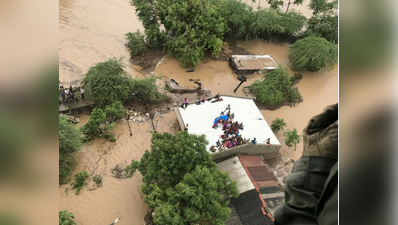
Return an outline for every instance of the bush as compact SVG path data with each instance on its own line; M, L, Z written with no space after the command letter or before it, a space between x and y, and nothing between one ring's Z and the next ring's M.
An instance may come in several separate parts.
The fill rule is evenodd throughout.
M284 133L285 141L286 145L290 147L294 146L294 150L296 150L296 145L300 143L301 139L301 135L298 135L297 132L296 128L291 129L293 130L286 130L285 135Z
M132 33L130 32L126 34L126 38L128 41L127 45L130 49L130 53L131 57L132 58L136 56L140 56L141 55L148 49L144 39L144 35L142 34L137 30L136 32Z
M65 116L59 114L59 184L64 184L66 177L70 175L72 162L73 161L72 154L80 149L82 145L81 137L82 133L77 129L75 128L73 124L69 122Z
M93 178L93 181L96 183L97 187L103 186L102 185L102 180L101 176L97 175L96 174Z
M312 17L311 17L308 22L308 29L304 32L303 37L312 36L322 37L329 41L333 43L337 43L338 41L338 16L326 15L316 15Z
M300 33L306 22L306 18L300 13L293 10L287 13L283 13L278 9L260 9L254 12L251 7L244 3L236 0L225 0L225 12L224 16L227 22L229 30L225 36L230 37L236 40L258 38L266 38L289 37Z
M117 101L124 102L131 97L131 77L125 72L123 63L122 63L121 59L112 58L105 62L98 63L89 69L82 81L83 85L86 87L86 91L94 97L96 104L96 106L102 109L106 106L111 104Z
M250 29L253 33L255 37L263 38L265 39L269 38L282 37L290 37L297 34L301 31L304 26L306 22L306 18L300 13L293 10L287 13L283 13L278 8L277 10L271 9L259 9L255 14L254 18L250 25Z
M271 128L274 133L276 133L280 131L281 129L282 131L285 126L286 128L286 124L283 119L279 118L274 118L276 119L272 121L272 123Z
M121 118L126 112L126 109L125 109L120 101L115 101L117 102L112 103L112 105L109 105L105 107L105 113L110 115L114 121L117 119Z
M59 211L59 225L76 225L75 221L74 223L74 218L75 218L74 214L67 211L68 210L62 210L64 211Z
M81 171L75 175L75 182L72 183L72 189L75 190L75 194L77 195L80 191L86 184L85 181L86 179L89 175L87 171Z
M256 101L261 104L271 106L280 104L285 101L292 102L297 102L301 100L301 96L299 92L292 87L294 77L289 75L288 70L280 65L273 71L265 74L262 81L255 81L250 87L251 92L256 96Z
M331 69L337 64L338 60L338 48L336 45L329 42L323 38L311 36L312 37L307 37L297 41L289 47L289 60L292 65L293 69L298 70L302 70L317 71L323 68L327 69Z
M152 103L156 103L169 102L170 98L166 95L158 92L158 88L156 84L156 80L160 78L160 77L152 75L152 76L144 78L145 79L138 79L136 78L132 80L132 84L131 87L134 95L132 99L135 101L139 102Z
M91 113L88 122L82 128L84 134L89 137L89 139L99 136L103 133L103 130L99 127L105 122L106 118L106 114L100 109L95 108Z

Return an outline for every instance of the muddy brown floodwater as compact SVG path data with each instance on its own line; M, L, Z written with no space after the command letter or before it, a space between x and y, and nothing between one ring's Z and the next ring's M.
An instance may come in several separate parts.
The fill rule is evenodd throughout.
M70 84L75 85L78 80L82 79L84 75L90 67L99 62L104 61L112 57L124 57L123 61L126 66L126 71L133 76L144 77L138 72L137 67L129 63L129 50L125 46L125 34L129 32L133 32L138 29L144 31L141 23L137 18L135 14L135 9L130 5L129 0L119 0L115 1L109 0L96 1L90 0L59 0L59 79L66 84Z
M59 209L71 211L76 217L76 223L82 225L90 225L109 224L117 218L122 218L118 225L141 224L148 207L143 200L143 195L141 191L142 177L138 172L131 179L117 179L112 176L111 169L118 164L124 166L130 163L132 159L137 160L141 158L145 151L150 149L151 140L153 128L150 120L140 123L129 122L132 132L132 136L130 136L130 132L126 121L122 121L116 125L116 142L114 143L101 139L97 139L84 146L83 149L76 154L77 162L77 167L74 173L85 170L90 174L90 180L77 196L68 184L61 186L59 190ZM164 132L175 133L176 116L174 112L168 112L170 113L158 115L154 120L154 124L158 132ZM102 177L103 187L97 188L93 181L91 180L94 175L99 175Z
M115 179L109 170L117 164L127 165L133 159L139 160L145 151L150 148L150 141L153 129L151 123L147 121L142 123L130 123L133 134L132 138L125 120L115 126L117 139L115 143L108 142L98 139L86 144L81 151L76 154L77 166L73 174L83 170L88 170L91 179L95 175L101 175L103 182L103 187L92 190L94 183L90 180L89 184L76 196L68 183L59 188L59 210L67 210L75 214L77 225L90 225L109 224L117 218L122 217L118 225L140 224L147 209L140 188L142 184L141 175L137 173L130 179ZM129 0L105 0L101 1L85 0L59 0L59 79L66 84L76 84L93 64L106 60L111 57L124 57L123 61L126 65L127 72L133 76L144 77L139 71L140 67L132 65L129 61L129 52L125 45L124 35L129 32L143 29L135 14L135 9L130 5ZM298 83L298 88L303 98L303 102L293 108L286 106L274 111L260 110L269 124L276 117L284 118L289 128L295 127L300 134L310 118L314 115L321 112L324 106L338 102L338 83L337 66L333 70L326 72L303 72L303 79ZM235 94L233 90L240 83L226 61L208 60L199 64L192 73L186 73L190 68L183 68L175 58L165 58L163 62L155 69L154 73L163 75L174 79L184 87L197 87L190 79L200 79L203 87L209 89L214 93L220 93L244 96L242 86ZM276 46L259 39L252 41L239 43L239 45L254 54L269 54L278 63L289 67L287 55L288 46ZM175 132L176 117L173 111L159 116L154 119L155 128L160 132ZM301 143L296 151L283 145L281 153L294 159L298 159L302 151ZM305 0L302 6L290 6L299 10L307 17L311 17L311 12L307 7L309 0ZM249 76L248 82L241 85L247 86L263 76L258 74ZM80 115L82 124L88 121L88 115ZM225 53L230 54L231 50L228 44L223 46ZM267 6L266 0L260 1L260 6ZM282 144L283 138L280 132L277 136ZM253 3L253 8L259 4L258 0Z

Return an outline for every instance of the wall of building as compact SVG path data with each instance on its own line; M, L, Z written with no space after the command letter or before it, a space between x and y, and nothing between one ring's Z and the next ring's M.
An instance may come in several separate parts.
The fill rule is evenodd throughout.
M229 158L238 155L261 155L265 158L272 158L276 156L276 154L280 151L281 145L256 144L255 145L251 144L246 144L248 145L244 145L221 151L217 151L216 153L211 154L213 158L213 161L220 161L226 158Z

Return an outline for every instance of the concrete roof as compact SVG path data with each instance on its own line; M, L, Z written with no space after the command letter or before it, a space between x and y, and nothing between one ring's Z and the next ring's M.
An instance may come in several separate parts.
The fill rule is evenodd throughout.
M219 163L217 163L217 166L220 170L224 172L228 172L230 177L232 181L236 181L237 182L237 186L239 193L240 194L253 189L255 188L247 174L238 157L236 156L230 159L226 160L225 160Z
M266 139L270 138L272 144L280 144L278 140L270 128L252 99L250 99L235 97L221 96L223 101L212 103L208 101L199 105L191 104L184 110L183 108L179 107L179 111L184 124L188 124L189 126L188 133L200 135L204 134L209 142L207 149L211 154L210 150L211 145L215 145L217 141L223 133L221 128L215 129L211 128L215 119L220 116L221 111L224 111L229 103L231 107L231 113L235 114L234 121L242 122L244 126L244 130L240 130L240 134L245 138L253 140L254 137L256 137L258 144L265 144Z

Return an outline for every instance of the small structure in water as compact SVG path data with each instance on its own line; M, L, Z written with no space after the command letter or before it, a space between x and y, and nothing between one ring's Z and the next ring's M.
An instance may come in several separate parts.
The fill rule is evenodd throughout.
M271 71L277 68L277 63L268 55L232 55L229 59L229 64L232 69L236 74L241 75L248 75L265 69L266 70Z

